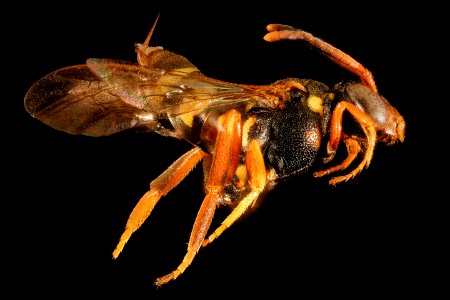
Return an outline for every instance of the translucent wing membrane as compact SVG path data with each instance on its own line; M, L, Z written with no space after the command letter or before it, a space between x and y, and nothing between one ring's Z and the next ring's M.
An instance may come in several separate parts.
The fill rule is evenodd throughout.
M111 87L111 92L115 94L125 102L133 106L158 115L166 114L172 116L218 106L228 106L245 101L256 100L262 100L268 97L250 86L230 83L221 81L205 76L194 66L189 66L172 69L162 69L106 59L88 59L87 64L90 69ZM171 62L171 66L175 63Z
M141 65L112 59L88 59L86 64L60 69L47 75L32 86L25 98L25 107L30 114L57 129L71 133L95 136L108 135L126 129L141 125L148 121L219 106L229 107L244 101L257 101L261 105L273 106L278 98L270 93L272 86L252 86L229 83L206 77L184 57L174 54L159 47L149 48L142 61L147 65Z
M82 134L92 136L110 135L119 131L136 126L144 116L143 111L124 102L118 96L111 92L110 86L103 82L84 65L78 65L60 69L49 74L38 81L30 88L25 97L25 108L32 115L48 125L60 130L73 134Z

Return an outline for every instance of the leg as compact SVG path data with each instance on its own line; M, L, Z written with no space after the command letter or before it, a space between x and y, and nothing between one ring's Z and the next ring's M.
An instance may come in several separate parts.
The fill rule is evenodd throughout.
M160 286L168 282L168 281L176 279L179 275L183 273L186 269L192 262L195 256L198 252L205 237L212 221L217 204L220 200L220 194L214 193L208 193L204 200L198 213L192 230L188 245L187 252L180 265L172 272L166 275L159 278L155 281L155 285Z
M251 140L249 144L246 156L246 166L249 179L250 191L238 204L230 214L214 232L203 242L203 246L205 246L222 234L222 232L228 228L254 204L258 197L264 189L266 184L266 172L263 155L261 151L259 143L255 140Z
M184 179L187 174L192 170L205 154L200 148L194 148L182 156L176 161L172 165L150 184L150 189L139 201L131 213L119 242L113 253L113 258L117 258L123 249L126 243L134 232L139 228L148 217L156 204L162 196L164 196L180 182Z
M329 157L325 160L329 161L333 158L336 151L341 140L342 132L342 117L345 110L347 110L356 120L362 128L367 138L365 154L360 164L352 171L349 174L335 177L330 180L330 184L333 185L343 181L347 181L357 175L364 167L368 167L373 156L376 140L376 124L371 117L359 110L356 106L349 102L341 101L336 106L331 119L330 134L330 139L327 145L327 149ZM348 150L350 146L349 157L344 162L337 166L326 170L317 172L315 176L321 176L339 170L345 169L349 163L353 160L356 155L355 151L359 152L360 146L358 141L352 139L346 142L344 138Z
M267 26L268 33L264 36L264 40L271 42L283 40L302 40L319 49L321 53L325 55L335 63L360 77L363 83L371 89L372 91L377 92L377 88L373 77L370 71L350 56L342 51L305 31L281 24L271 24Z
M349 137L345 138L344 139L344 143L345 143L348 155L344 161L338 165L329 168L325 170L314 172L313 176L316 177L321 177L337 171L343 170L347 168L356 158L358 154L362 150L360 145L359 142Z
M213 218L216 207L221 203L223 196L223 189L226 183L234 176L239 160L239 156L241 149L241 116L236 110L230 110L218 118L219 125L215 145L215 151L213 155L206 185L207 194L203 202L195 220L188 244L187 253L178 267L170 273L157 279L155 283L158 287L171 280L175 279L185 271L192 262L199 250L208 231Z

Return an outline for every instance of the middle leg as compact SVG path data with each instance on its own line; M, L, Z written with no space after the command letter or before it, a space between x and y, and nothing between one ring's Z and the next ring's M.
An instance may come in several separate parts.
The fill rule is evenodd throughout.
M195 220L188 244L187 253L178 267L170 273L157 279L155 283L158 287L171 280L175 279L185 271L192 262L201 247L212 221L216 207L221 203L224 195L223 191L225 184L231 180L235 173L239 160L242 139L241 132L241 116L239 112L235 110L231 110L218 117L218 131L215 143L215 151L212 157L211 166L206 183L206 188L207 194L203 202Z

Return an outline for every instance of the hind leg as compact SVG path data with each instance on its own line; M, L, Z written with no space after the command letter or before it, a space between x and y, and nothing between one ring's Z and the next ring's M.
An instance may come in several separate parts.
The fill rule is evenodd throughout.
M113 258L117 258L120 253L131 236L143 223L147 219L157 202L187 176L188 173L192 170L205 154L200 148L194 148L182 156L176 161L157 178L150 183L150 189L139 201L131 213L125 227L124 232L121 237L118 244L113 252Z

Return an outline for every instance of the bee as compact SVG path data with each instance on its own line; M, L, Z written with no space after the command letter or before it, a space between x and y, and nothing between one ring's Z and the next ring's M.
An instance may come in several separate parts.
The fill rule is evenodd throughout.
M160 286L180 276L191 264L200 249L211 243L255 205L262 196L283 180L311 170L316 161L322 159L329 167L312 173L315 178L339 173L328 182L332 185L347 181L357 175L370 164L377 144L391 145L405 139L405 121L399 113L378 91L371 72L350 56L333 46L307 32L287 25L269 24L264 40L271 42L290 40L304 42L338 65L358 76L360 80L338 83L331 88L320 82L309 79L286 78L267 85L249 85L226 82L205 76L187 58L159 47L148 46L156 24L156 20L143 44L136 44L137 63L108 59L90 58L83 64L61 68L45 76L32 85L24 99L25 110L32 116L54 128L68 133L98 137L110 135L128 129L138 129L185 141L192 145L192 149L180 157L159 176L150 183L150 188L142 197L131 212L123 233L112 255L116 259L132 235L146 220L159 200L174 188L201 162L203 167L205 196L195 219L184 258L175 270L157 279L154 284ZM217 207L228 206L231 212L215 230L209 230ZM346 156L332 164L338 149L343 144L346 148ZM350 130L343 121L347 115L360 130Z

